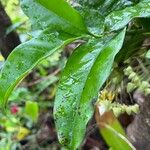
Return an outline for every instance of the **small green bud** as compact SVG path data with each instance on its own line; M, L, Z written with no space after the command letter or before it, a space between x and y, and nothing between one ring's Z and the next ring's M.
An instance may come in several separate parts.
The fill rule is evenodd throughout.
M116 77L112 79L112 82L115 84L119 83L118 82L118 78Z
M150 85L149 84L147 81L142 81L141 85L139 86L138 90L145 93L149 92L148 91L147 89L148 89ZM146 91L147 92L145 92L145 91Z
M121 108L125 113L127 106L128 105L123 104L121 107Z
M135 78L137 76L135 72L132 72L129 76L128 78L131 80Z
M129 76L133 71L134 70L130 67L132 66L129 66L125 69L124 70L125 75Z
M139 106L140 105L136 104L132 106L132 112L137 113L139 113Z
M145 57L149 59L150 59L150 50L148 50Z
M149 88L150 86L150 84L146 81L142 81L141 86L144 88L142 89Z
M148 88L144 90L144 92L146 96L150 94L150 88Z
M127 91L128 93L132 91L136 88L135 84L131 83L128 83L127 86Z
M137 76L135 76L132 80L137 86L140 85L140 78Z
M129 115L131 115L132 110L131 107L126 107L126 113Z
M121 108L119 108L115 107L114 109L113 107L113 112L116 117L120 117L118 116L122 113Z

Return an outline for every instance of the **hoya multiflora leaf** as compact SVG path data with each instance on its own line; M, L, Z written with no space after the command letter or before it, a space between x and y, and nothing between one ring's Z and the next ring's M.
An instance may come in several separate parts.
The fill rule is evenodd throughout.
M131 7L128 7L122 10L116 11L113 12L108 15L105 20L105 24L108 31L113 30L118 30L122 28L128 24L132 19L140 17L150 17L150 1L148 0L149 1L144 0L146 1L142 1L135 5Z
M82 5L82 7L86 7L98 10L100 13L106 16L107 15L111 12L113 11L122 9L126 7L134 5L140 1L138 0L108 0L110 1L106 0L74 0L78 3Z
M98 10L86 8L80 8L82 7L78 8L79 11L82 15L84 19L84 21L87 27L88 31L94 35L94 36L98 36L104 32L104 22L105 18L100 14Z
M125 27L132 19L137 18L146 18L150 17L150 1L148 0L133 0L135 1L129 0L113 0L109 1L105 0L101 1L94 0L96 1L85 0L83 1L77 0L82 6L79 7L86 9L98 11L99 15L99 16L103 16L103 18L99 17L99 21L97 18L98 15L94 15L93 13L93 20L90 21L93 22L94 22L92 28L97 28L97 24L96 23L98 20L99 24L99 28L102 28L103 30L102 26L104 26L106 32L110 32L116 30L120 30L120 29ZM88 15L84 17L86 18L87 17L88 19ZM88 27L88 24L87 25Z
M6 61L3 68L0 73L0 105L2 108L6 104L7 100L10 95L12 91L23 78L42 60L52 54L57 50L76 39L78 37L73 37L72 35L61 32L61 33L56 32L52 33L46 30L37 37L27 42L22 44L13 50L13 51L9 56Z
M77 34L86 33L87 31L86 27L84 23L83 19L77 11L73 8L64 0L21 0L21 5L24 11L31 20L32 26L35 29L40 29L51 28L51 30L57 30L55 29L62 30L63 30L69 33Z
M54 108L54 114L56 123L56 127L58 132L58 137L61 143L70 149L75 150L80 144L84 136L86 130L86 126L93 113L93 108L91 104L93 99L96 98L99 90L109 75L111 71L112 66L115 56L121 48L122 46L125 34L125 29L117 34L113 34L102 38L89 40L89 42L77 48L69 59L65 68L62 74L56 95L55 103Z

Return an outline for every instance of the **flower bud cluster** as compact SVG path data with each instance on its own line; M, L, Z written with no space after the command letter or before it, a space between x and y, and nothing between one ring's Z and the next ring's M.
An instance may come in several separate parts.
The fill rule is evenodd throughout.
M102 92L101 90L101 93L97 101L96 105L98 106L100 114L102 115L103 114L106 112L111 111L113 111L114 115L117 117L122 114L124 113L128 113L126 114L131 115L133 113L138 113L139 111L139 106L138 104L127 106L129 105L121 104L115 101L114 103L113 100L115 98L115 94L111 91L111 92L106 90L105 88Z
M127 92L131 92L136 89L137 89L142 92L146 95L149 95L150 93L150 85L148 81L142 81L139 76L135 73L131 67L132 66L127 67L124 71L125 75L129 77L127 78L131 80L132 81L128 83L127 88Z

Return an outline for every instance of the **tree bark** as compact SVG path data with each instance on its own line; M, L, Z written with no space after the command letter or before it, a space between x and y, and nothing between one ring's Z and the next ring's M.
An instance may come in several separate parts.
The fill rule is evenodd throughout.
M140 113L137 115L136 115L134 120L129 126L127 129L127 132L129 139L137 149L138 150L150 150L150 95L145 97L140 93L136 92L135 91L134 98L140 106Z
M12 25L11 21L9 17L6 13L3 6L2 5L0 1L0 50L5 59L6 59L13 49L20 44L20 40L18 34L15 32L14 31L10 33L7 36L6 33L7 28L11 26Z

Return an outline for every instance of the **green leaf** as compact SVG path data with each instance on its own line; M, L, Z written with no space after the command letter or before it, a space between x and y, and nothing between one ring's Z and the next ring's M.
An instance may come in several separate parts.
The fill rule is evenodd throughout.
M21 2L22 8L27 15L31 19L32 25L34 29L44 29L48 27L50 28L50 26L52 30L57 28L60 30L64 30L69 33L77 34L86 33L87 31L83 20L79 13L74 9L64 0L21 0Z
M109 75L111 71L112 66L115 56L121 48L122 46L125 34L125 29L118 34L110 35L102 38L89 40L90 41L77 49L75 51L69 59L65 68L62 75L56 96L54 108L54 114L56 122L56 126L58 133L58 137L61 143L70 149L75 150L80 144L84 136L86 130L86 126L93 113L92 100L97 97L99 90Z
M138 0L104 0L98 1L100 0L86 0L80 1L82 0L75 0L78 2L83 6L77 7L83 15L83 17L87 26L88 30L93 34L97 36L98 35L102 34L104 30L104 28L105 26L108 31L109 29L109 21L113 20L117 20L119 18L117 17L112 18L108 19L112 12L113 13L117 11L117 12L121 12L126 8L130 8L130 6L135 6L138 2ZM123 18L123 16L120 16L120 18ZM123 28L126 24L122 27L120 28ZM112 26L114 25L113 23ZM106 20L105 18L106 16ZM120 29L119 27L118 29Z
M101 15L100 15L99 11L93 9L83 8L84 9L80 9L80 11L85 21L85 23L89 32L96 36L97 36L103 33L104 31L104 17Z
M101 13L101 14L105 15L105 16L114 11L123 9L127 7L135 5L138 1L139 0L105 0L101 6L99 6L99 10Z
M148 59L150 59L150 50L148 50L145 57Z
M15 49L9 56L5 63L3 68L0 74L0 106L4 107L5 103L6 105L7 100L10 95L12 91L23 78L36 66L39 62L55 52L57 50L61 48L67 44L75 40L77 38L62 32L60 33L57 32L51 33L47 30L45 32L41 33L38 37L31 40L27 42L22 44L16 48Z
M150 1L144 1L142 2L141 2L134 6L130 7L126 7L125 9L117 11L115 11L111 13L107 16L105 21L106 27L106 29L110 31L111 29L111 31L118 30L122 28L128 24L133 18L142 17L150 17Z
M111 12L116 10L120 10L129 6L135 5L139 0L76 0L78 3L82 5L82 7L86 7L94 9L100 11L98 12L104 16L108 15Z
M117 119L113 121L110 125L106 124L104 124L104 127L100 130L103 137L109 146L114 150L136 150L133 146L128 140L126 137L125 133L121 125Z
M25 114L30 117L33 121L37 121L39 113L39 107L37 102L27 101L26 100L25 109Z
M97 125L99 128L102 136L106 142L108 146L114 150L135 150L134 146L127 140L125 132L123 128L116 117L115 116L112 111L107 111L102 114L100 114L101 108L102 110L101 105L96 105L95 120L96 118Z
M140 50L143 51L141 48L141 46L143 42L147 37L148 39L148 35L142 34L142 32L138 32L138 30L132 33L131 31L131 33L129 32L130 33L127 32L123 47L122 48L118 54L116 56L115 60L117 63L121 63L126 60L132 56L135 56L139 54Z

